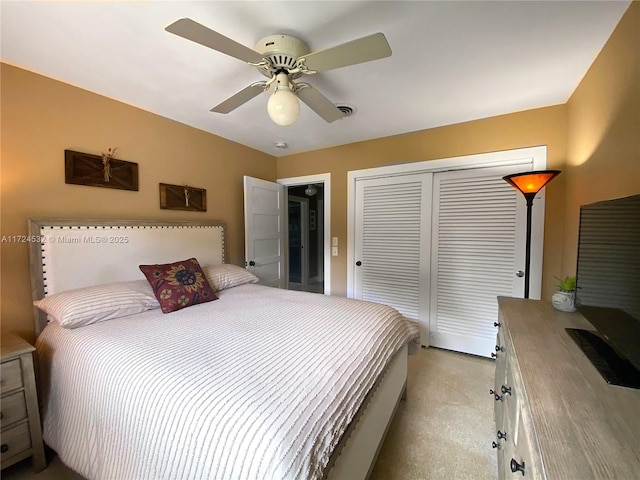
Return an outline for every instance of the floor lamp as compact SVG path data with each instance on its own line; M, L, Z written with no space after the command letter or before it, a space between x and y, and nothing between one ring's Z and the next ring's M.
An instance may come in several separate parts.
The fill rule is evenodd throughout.
M541 189L561 172L557 170L546 170L544 171L537 171L525 172L504 176L503 179L509 183L524 195L526 201L527 211L525 260L524 281L524 298L529 298L530 257L531 243L531 212L533 203L535 196Z

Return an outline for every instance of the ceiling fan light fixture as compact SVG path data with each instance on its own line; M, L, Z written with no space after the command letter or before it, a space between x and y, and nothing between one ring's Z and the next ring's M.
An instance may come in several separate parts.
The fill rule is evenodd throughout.
M297 121L299 114L299 100L303 101L308 107L329 124L354 113L350 106L337 106L312 86L303 82L291 83L302 76L363 63L388 57L392 52L384 34L380 32L365 36L314 52L310 52L308 46L297 38L282 34L272 35L259 40L254 49L248 48L242 44L188 18L181 18L165 28L168 32L242 61L257 68L259 72L270 79L265 82L254 82L211 109L212 112L225 114L234 110L268 89L275 81L275 91L269 100L267 108L269 116L279 126L289 126Z
M273 122L280 126L289 126L296 122L299 116L300 107L298 98L293 92L289 83L287 74L280 72L277 76L277 83L275 91L268 101L267 111Z

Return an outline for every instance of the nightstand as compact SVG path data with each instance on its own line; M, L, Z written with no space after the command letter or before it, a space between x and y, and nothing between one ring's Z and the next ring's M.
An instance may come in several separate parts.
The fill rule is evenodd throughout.
M3 333L1 339L1 368L0 379L1 401L0 412L1 424L1 468L7 467L32 455L33 467L36 472L43 470L46 466L34 372L33 357L34 347L16 335Z

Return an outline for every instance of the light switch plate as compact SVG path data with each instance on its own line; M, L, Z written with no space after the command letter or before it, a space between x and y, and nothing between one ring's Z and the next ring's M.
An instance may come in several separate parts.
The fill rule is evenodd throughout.
M338 245L338 237L332 237L332 245L333 247L337 247Z
M338 248L337 246L333 246L332 249L332 256L338 256Z

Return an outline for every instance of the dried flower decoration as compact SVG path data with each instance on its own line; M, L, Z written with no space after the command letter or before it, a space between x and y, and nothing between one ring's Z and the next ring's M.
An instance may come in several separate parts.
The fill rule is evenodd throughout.
M117 147L109 148L107 153L102 153L102 160L104 172L104 181L109 182L112 175L111 168L111 161L113 158L117 149Z
M190 192L189 189L190 188L188 185L184 185L183 188L184 188L185 206L188 207L189 207Z

